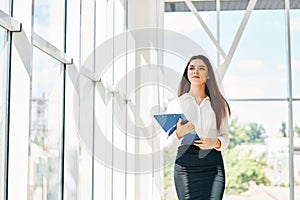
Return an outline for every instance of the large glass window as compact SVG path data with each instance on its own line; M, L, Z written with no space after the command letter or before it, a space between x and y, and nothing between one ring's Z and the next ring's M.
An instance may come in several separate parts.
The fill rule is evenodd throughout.
M30 162L29 177L29 199L60 199L61 193L61 160L62 118L62 89L63 71L61 63L58 62L52 58L38 50L34 48L33 57L32 92L31 111L31 125L30 148L30 153L29 158Z
M71 82L75 79L72 75L68 74L66 77L66 85L65 90L66 100L67 104L65 104L65 141L64 164L64 182L65 182L63 190L64 190L64 199L91 199L91 171L89 167L81 167L81 165L86 166L91 166L85 163L91 163L83 158L83 154L89 157L91 156L87 152L81 153L83 152L78 139L78 117L73 113L78 113L76 109L79 109L74 102L75 97L74 90L74 85L77 85ZM80 4L81 0L68 0L66 13L68 14L67 19L73 19L67 21L66 50L67 50L66 54L72 57L74 65L69 67L67 64L67 69L75 69L80 67L79 61L80 49L80 8L81 8Z
M287 123L287 102L251 102L229 102L232 112L230 123L230 144L228 149L223 152L224 160L226 168L226 198L233 199L236 197L250 197L254 199L261 199L265 193L275 193L283 199L289 199L289 143ZM260 187L259 192L256 190Z
M89 142L83 141L85 142L80 141L79 164L78 171L79 169L79 178L81 181L79 184L79 199L89 198L102 199L103 196L100 197L96 195L97 192L101 193L101 195L105 195L102 189L99 189L103 186L97 187L97 181L99 181L97 174L94 169L93 162L93 148L94 148L92 139L94 134L93 119L93 95L94 97L93 88L93 82L84 77L76 79L80 84L80 88L85 88L85 95L79 96L79 108L78 125L79 123L78 131L79 135L84 137L89 138ZM88 57L94 51L95 45L95 40L94 42L95 34L95 1L91 0L87 0L84 4L80 4L80 18L77 18L81 23L78 31L80 32L80 39L78 44L80 45L79 54L79 66L84 65L85 68L91 72L94 72L94 64L86 65L86 61ZM94 190L93 186L95 185L98 189ZM96 5L101 2L103 3L103 1L97 1ZM103 178L100 180L105 180L104 176L100 176ZM102 5L106 8L107 9L106 5ZM95 194L92 193L95 191ZM100 34L101 32L97 33Z
M231 142L228 150L224 152L224 158L227 168L227 180L226 191L229 199L233 198L237 196L243 197L246 193L253 198L261 198L262 193L266 193L273 191L281 198L289 198L289 145L287 121L287 102L258 102L231 102L233 116L230 123L230 130ZM286 90L287 78L284 10L264 10L258 11L253 11L238 45L223 81L227 98L286 98L287 93ZM241 20L245 12L228 11L230 12L221 12L221 39L224 45L231 45L232 41L228 40L233 33L235 34L241 22L235 24L236 30L231 27L234 23L234 19ZM261 194L254 189L259 186L261 189ZM257 31L259 27L264 27L264 31ZM255 164L256 168L250 167Z
M233 57L224 80L224 86L226 90L226 97L231 98L281 98L286 97L286 68L285 32L284 11L282 10L266 10L260 11L254 10L247 24ZM241 21L241 20L245 12L225 11L221 13L221 28L220 32L222 43L222 45L231 46L233 40L228 39L235 35L240 23L232 23L235 21ZM262 26L264 31L258 31Z
M9 0L1 0L0 5L0 10L1 10L8 14L9 12Z
M35 0L34 3L34 31L48 41L53 45L62 50L63 50L64 28L64 20L65 6L64 8L65 1L59 0Z
M199 12L199 15L209 29L209 33L206 32L202 27L200 23L194 15L193 13L189 12L178 12L174 13L165 13L164 18L164 29L175 31L179 34L183 34L187 37L194 41L206 52L215 64L217 64L217 49L215 45L209 37L210 32L217 40L216 27L216 12ZM199 51L198 54L203 53ZM180 53L179 51L175 53ZM173 22L176 20L176 23Z
M300 110L300 102L298 101L294 101L293 104L293 113L294 119L293 117L294 127L294 164L295 190L295 199L299 199L300 197L300 156L300 118L299 114Z
M290 22L291 29L290 27L291 41L291 52L292 76L292 83L293 91L292 89L293 95L294 97L299 98L300 96L300 79L298 78L300 73L300 61L299 46L300 38L300 10L296 9L298 10L291 10L290 14L291 24Z
M299 29L300 21L300 9L290 11L290 20L291 49L291 53L292 75L292 93L294 98L300 98L300 79L298 78L300 73L300 60L299 49L299 45L297 45L300 41L300 27ZM299 199L300 197L300 141L300 117L298 113L300 112L300 101L293 101L293 112L294 144L294 173L295 181L294 179L295 185L295 199Z
M230 130L231 142L229 148L223 152L227 175L226 199L245 198L261 198L264 193L275 193L277 197L289 199L289 151L287 102L275 98L287 98L287 79L286 50L285 19L284 10L253 10L247 23L232 58L225 76L223 80L226 97L233 100L229 102L232 109L232 116L230 122ZM220 11L220 44L224 51L228 54L246 11ZM178 28L178 22L173 28L171 22L183 20L193 23L196 18L192 13L187 14L175 13L165 13L165 27L186 35L199 43L209 55L215 47L210 45L208 41L204 42L199 42L204 34L193 35L184 23ZM173 195L171 172L170 168L165 168L165 196ZM298 71L296 54L293 59L293 75L294 79ZM249 101L248 99L273 98L277 101ZM198 32L203 29L200 24L194 25L194 32ZM208 20L207 25L213 31L215 24ZM298 22L298 18L295 14L294 23ZM295 43L292 52L297 52ZM165 54L166 63L170 62ZM256 191L259 186L261 193ZM221 55L221 65L224 60ZM203 16L207 12L201 12ZM263 27L263 31L257 31ZM297 26L293 25L295 31ZM294 85L298 84L296 79ZM211 17L212 21L216 19Z

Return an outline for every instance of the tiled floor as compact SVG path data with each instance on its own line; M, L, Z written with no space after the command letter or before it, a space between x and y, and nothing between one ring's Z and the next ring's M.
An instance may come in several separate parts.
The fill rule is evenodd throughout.
M254 185L251 189L244 193L239 195L226 195L224 196L224 200L288 200L289 198L289 188L287 187L280 187L268 186L270 187L264 186L258 186ZM296 186L295 189L295 200L300 199L300 186Z

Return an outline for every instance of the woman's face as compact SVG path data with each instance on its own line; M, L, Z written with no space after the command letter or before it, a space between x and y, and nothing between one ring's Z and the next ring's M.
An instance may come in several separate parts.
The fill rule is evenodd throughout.
M191 61L188 67L187 75L190 82L192 84L198 85L205 84L205 83L208 78L208 68L204 62L200 59L195 59Z

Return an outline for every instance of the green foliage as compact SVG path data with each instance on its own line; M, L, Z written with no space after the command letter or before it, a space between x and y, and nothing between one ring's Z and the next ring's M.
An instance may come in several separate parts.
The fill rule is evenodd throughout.
M282 122L281 124L281 128L279 130L279 136L284 137L288 137L287 128L286 122ZM294 136L296 137L300 137L300 127L296 124L293 131L294 131Z
M297 124L294 128L294 136L299 137L300 137L300 128Z
M265 130L260 124L251 122L250 123L242 124L239 123L237 118L235 118L230 121L229 125L230 143L228 149L223 152L224 159L225 163L226 176L226 193L240 193L248 190L250 182L254 182L258 185L261 184L268 185L271 181L265 176L264 169L268 166L264 161L264 155L258 157L254 157L251 151L249 152L241 151L239 146L244 145L256 143L263 143L265 138Z
M280 136L285 137L287 137L286 126L286 122L282 122L281 125L281 127L279 131L280 131Z
M254 123L253 122L245 124L246 125L239 124L237 118L235 118L231 120L229 125L230 143L228 148L231 149L238 145L240 145L244 143L263 143L265 136L265 129L260 124Z
M172 161L176 155L176 151L165 151L164 154L164 199L166 199L170 188L172 187L173 181L173 176L174 162L172 162Z
M260 125L256 123L248 123L246 126L246 134L248 137L248 142L251 143L262 143L264 142L265 134L265 129Z
M226 175L226 193L233 193L237 194L248 190L250 182L254 182L258 185L261 184L268 185L271 181L265 176L264 169L268 166L263 160L263 156L256 158L252 157L252 151L244 153L237 148L227 150L223 152L224 159L225 163Z
M247 138L244 127L243 127L238 124L238 120L239 119L235 118L231 120L229 125L230 129L229 127L230 142L228 148L231 149L236 146L242 143L246 142Z
M41 147L44 147L45 145L45 141L48 136L46 135L48 134L42 134L38 135L35 135L31 137L33 138L31 142L36 144L37 145Z

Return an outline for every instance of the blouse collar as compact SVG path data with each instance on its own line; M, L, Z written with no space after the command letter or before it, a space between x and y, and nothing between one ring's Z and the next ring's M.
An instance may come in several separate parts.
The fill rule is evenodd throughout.
M188 98L193 98L194 102L195 101L195 97L188 93L186 93L181 96L182 100L184 100ZM206 100L210 100L209 96L206 96L202 101L200 105L206 101Z

